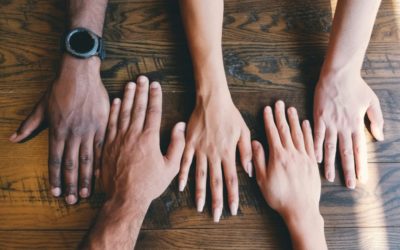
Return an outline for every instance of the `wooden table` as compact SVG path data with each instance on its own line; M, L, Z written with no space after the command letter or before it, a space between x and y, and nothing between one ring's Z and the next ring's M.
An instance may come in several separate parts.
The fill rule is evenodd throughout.
M88 228L102 203L104 196L100 189L88 200L81 200L78 205L67 206L62 199L53 198L50 194L47 174L47 130L24 144L13 145L6 139L30 111L47 86L56 76L60 57L59 40L66 23L64 1L24 0L0 0L0 241L0 249L26 248L30 249L75 248ZM327 46L334 4L327 0L301 1L279 0L226 0L223 41L226 71L233 98L251 129L253 138L264 139L260 114L263 107L280 99L298 108L302 118L311 118L313 91ZM361 74L378 95L384 112L386 141L378 143L368 136L369 182L353 191L344 188L340 165L336 166L338 179L333 183L322 180L321 211L324 217L328 244L331 249L400 249L400 3L396 0L384 0L380 9ZM125 83L140 74L146 74L152 79L161 81L164 92L163 147L169 140L168 136L173 123L188 118L194 103L194 84L189 55L181 22L177 1L153 0L114 0L109 3L104 33L108 55L102 66L102 77L111 97L120 96ZM240 206L238 216L232 218L226 207L219 225L212 222L209 199L202 214L196 212L194 201L194 180L192 171L188 186L182 194L177 191L177 184L175 180L162 197L153 202L145 220L137 245L138 249L200 248L231 249L290 248L289 235L280 217L265 204L254 179L249 179L238 165L240 192Z

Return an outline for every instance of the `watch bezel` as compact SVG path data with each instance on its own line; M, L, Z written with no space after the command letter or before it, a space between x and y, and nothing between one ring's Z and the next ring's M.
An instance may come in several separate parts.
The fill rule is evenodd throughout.
M68 52L75 56L79 58L88 58L92 56L94 56L98 54L99 41L99 37L95 34L89 30L82 28L75 28L68 33L65 39L65 47ZM80 32L84 32L90 35L90 36L93 40L94 43L92 48L89 51L82 53L75 50L71 47L70 40L72 36Z

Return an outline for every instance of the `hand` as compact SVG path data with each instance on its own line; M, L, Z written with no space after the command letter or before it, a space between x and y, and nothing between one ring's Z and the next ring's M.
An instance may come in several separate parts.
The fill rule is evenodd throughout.
M223 185L221 163L222 165L227 189L229 205L232 215L236 215L239 203L238 184L235 159L236 149L238 145L240 153L242 164L246 172L251 176L252 172L250 132L245 123L240 113L233 103L230 97L229 89L219 94L215 93L198 97L197 103L188 124L187 139L179 180L179 188L182 192L187 182L189 170L194 154L196 155L196 195L197 211L202 212L205 203L207 172L207 163L209 168L213 215L215 223L219 221L222 212L223 204Z
M270 107L265 107L264 114L265 129L269 146L269 157L268 164L266 164L265 155L262 145L257 141L253 141L252 145L253 149L253 159L255 166L257 182L267 203L282 216L287 225L292 236L293 243L296 249L322 249L326 248L323 232L323 220L319 210L319 203L321 191L321 182L317 164L315 158L313 145L312 132L308 121L304 121L300 127L298 115L295 108L289 108L288 111L289 126L286 119L285 112L285 107L283 101L278 101L275 106L275 121Z
M64 183L64 191L68 205L77 203L78 182L79 178L79 193L82 198L89 197L92 185L93 165L95 169L99 168L102 147L109 111L109 101L107 92L102 83L100 76L100 59L92 58L86 60L78 59L65 55L58 79L52 84L32 112L20 126L18 130L10 138L11 142L20 142L30 135L44 122L49 124L49 156L48 160L50 185L52 194L57 197L61 195L61 184ZM61 175L64 179L62 183Z
M81 249L134 249L141 225L152 200L161 195L178 172L185 144L184 134L185 130L185 124L181 122L176 125L172 132L170 145L167 153L164 157L160 150L160 140L159 136L160 130L162 102L162 94L160 84L156 82L151 83L149 91L149 82L146 77L142 76L137 79L138 84L131 82L126 85L123 101L117 98L113 102L110 114L106 140L102 160L101 179L107 194L107 198L88 237L82 241Z
M359 74L343 72L334 76L322 75L316 89L314 101L315 136L314 138L317 161L321 162L323 158L323 143L324 145L324 151L325 173L326 179L332 182L335 177L334 167L337 144L337 137L339 140L339 150L341 157L346 186L353 189L356 185L356 176L361 181L366 181L368 176L367 165L367 157L366 140L364 130L364 119L366 112L371 123L371 131L374 137L378 140L384 140L383 129L384 122L378 98L376 95L361 77Z
M149 92L149 82L146 77L140 76L137 85L131 82L126 85L124 97L122 102L118 99L114 99L110 114L106 140L103 151L101 176L108 199L119 200L126 202L140 202L146 204L150 204L152 200L161 195L179 171L180 162L185 144L184 132L185 124L180 122L174 127L171 137L171 143L165 156L160 151L160 140L159 135L160 131L162 102L162 94L160 84L156 82L151 83Z

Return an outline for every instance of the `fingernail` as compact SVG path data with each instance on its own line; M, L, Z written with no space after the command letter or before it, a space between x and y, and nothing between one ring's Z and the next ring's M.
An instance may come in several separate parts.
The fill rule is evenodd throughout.
M89 192L88 188L82 188L80 191L80 196L83 198L87 198L89 194Z
M322 163L322 159L321 155L317 155L317 163L320 163L318 164Z
M53 187L51 190L52 195L56 197L60 196L61 194L61 189L58 187Z
M284 106L284 102L282 100L278 100L276 103L277 106L279 107L283 107Z
M71 195L67 195L65 199L67 203L71 205L76 203L77 199L75 195L69 194Z
M230 210L232 215L235 216L237 215L238 205L234 202L230 204Z
M115 98L113 101L114 104L119 104L121 102L120 98Z
M253 166L251 162L250 161L247 165L247 169L249 177L252 178L252 176Z
M199 198L197 201L197 212L202 212L204 207L204 200L203 198Z
M334 181L334 177L332 173L328 171L326 174L326 178L329 182L333 182Z
M150 88L155 89L159 88L160 86L161 85L157 82L152 82L150 86Z
M178 124L176 125L178 130L182 131L183 132L184 132L186 128L186 124L183 122L178 122L180 123L176 123Z
M219 207L214 209L213 218L215 223L217 223L221 220L220 219L222 212L222 208Z
M128 82L127 87L129 89L133 89L135 87L135 83L131 82Z
M138 79L139 84L143 85L144 84L148 83L148 78L144 76L140 76Z
M355 187L355 181L353 179L349 179L348 181L347 179L347 187L350 189L354 189Z
M179 190L181 193L184 189L185 187L185 181L181 180L183 181L179 181Z
M9 138L10 141L13 141L17 136L17 132L14 132Z

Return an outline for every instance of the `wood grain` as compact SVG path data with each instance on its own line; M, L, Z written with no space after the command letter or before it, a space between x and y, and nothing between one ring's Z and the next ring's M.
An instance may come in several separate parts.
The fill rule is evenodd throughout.
M138 238L137 249L248 249L290 249L290 243L286 229L282 230L232 229L224 229L223 231L216 229L168 229L166 230L142 230ZM400 239L400 230L397 228L389 228L386 230L382 228L350 228L332 229L328 228L326 231L327 241L329 249L335 250L378 249L398 249L397 243ZM72 231L0 231L0 249L75 249L87 231L77 230ZM345 242L354 242L351 247Z
M5 140L30 111L49 83L57 77L60 53L58 43L66 25L64 1L0 0L0 249L68 249L75 248L94 218L104 199L102 191L98 188L92 197L74 206L67 206L62 199L55 199L48 193L47 160L47 130L24 144L14 145ZM280 99L298 108L302 119L311 119L313 91L327 47L333 11L331 0L280 1L276 0L226 0L223 41L225 67L233 98L250 128L253 137L265 141L260 113L263 107ZM362 75L380 98L385 120L385 142L374 142L368 132L368 155L370 179L368 183L359 185L355 192L344 188L340 166L336 166L337 178L333 184L323 181L321 211L324 217L329 249L400 249L400 111L400 7L396 0L383 0L363 66ZM121 95L124 83L140 74L145 74L162 83L164 93L162 139L163 151L168 143L170 130L174 123L188 119L194 100L194 83L189 55L180 18L178 1L148 0L110 0L104 32L108 57L102 66L102 78L111 98ZM177 192L177 183L173 182L161 198L154 201L146 217L138 243L137 249L185 249L189 248L236 249L285 249L290 247L289 235L280 217L265 204L253 178L249 179L238 165L240 196L239 215L233 218L225 207L220 224L212 223L209 199L203 214L196 213L194 205L194 180L191 172L188 186L183 193Z

